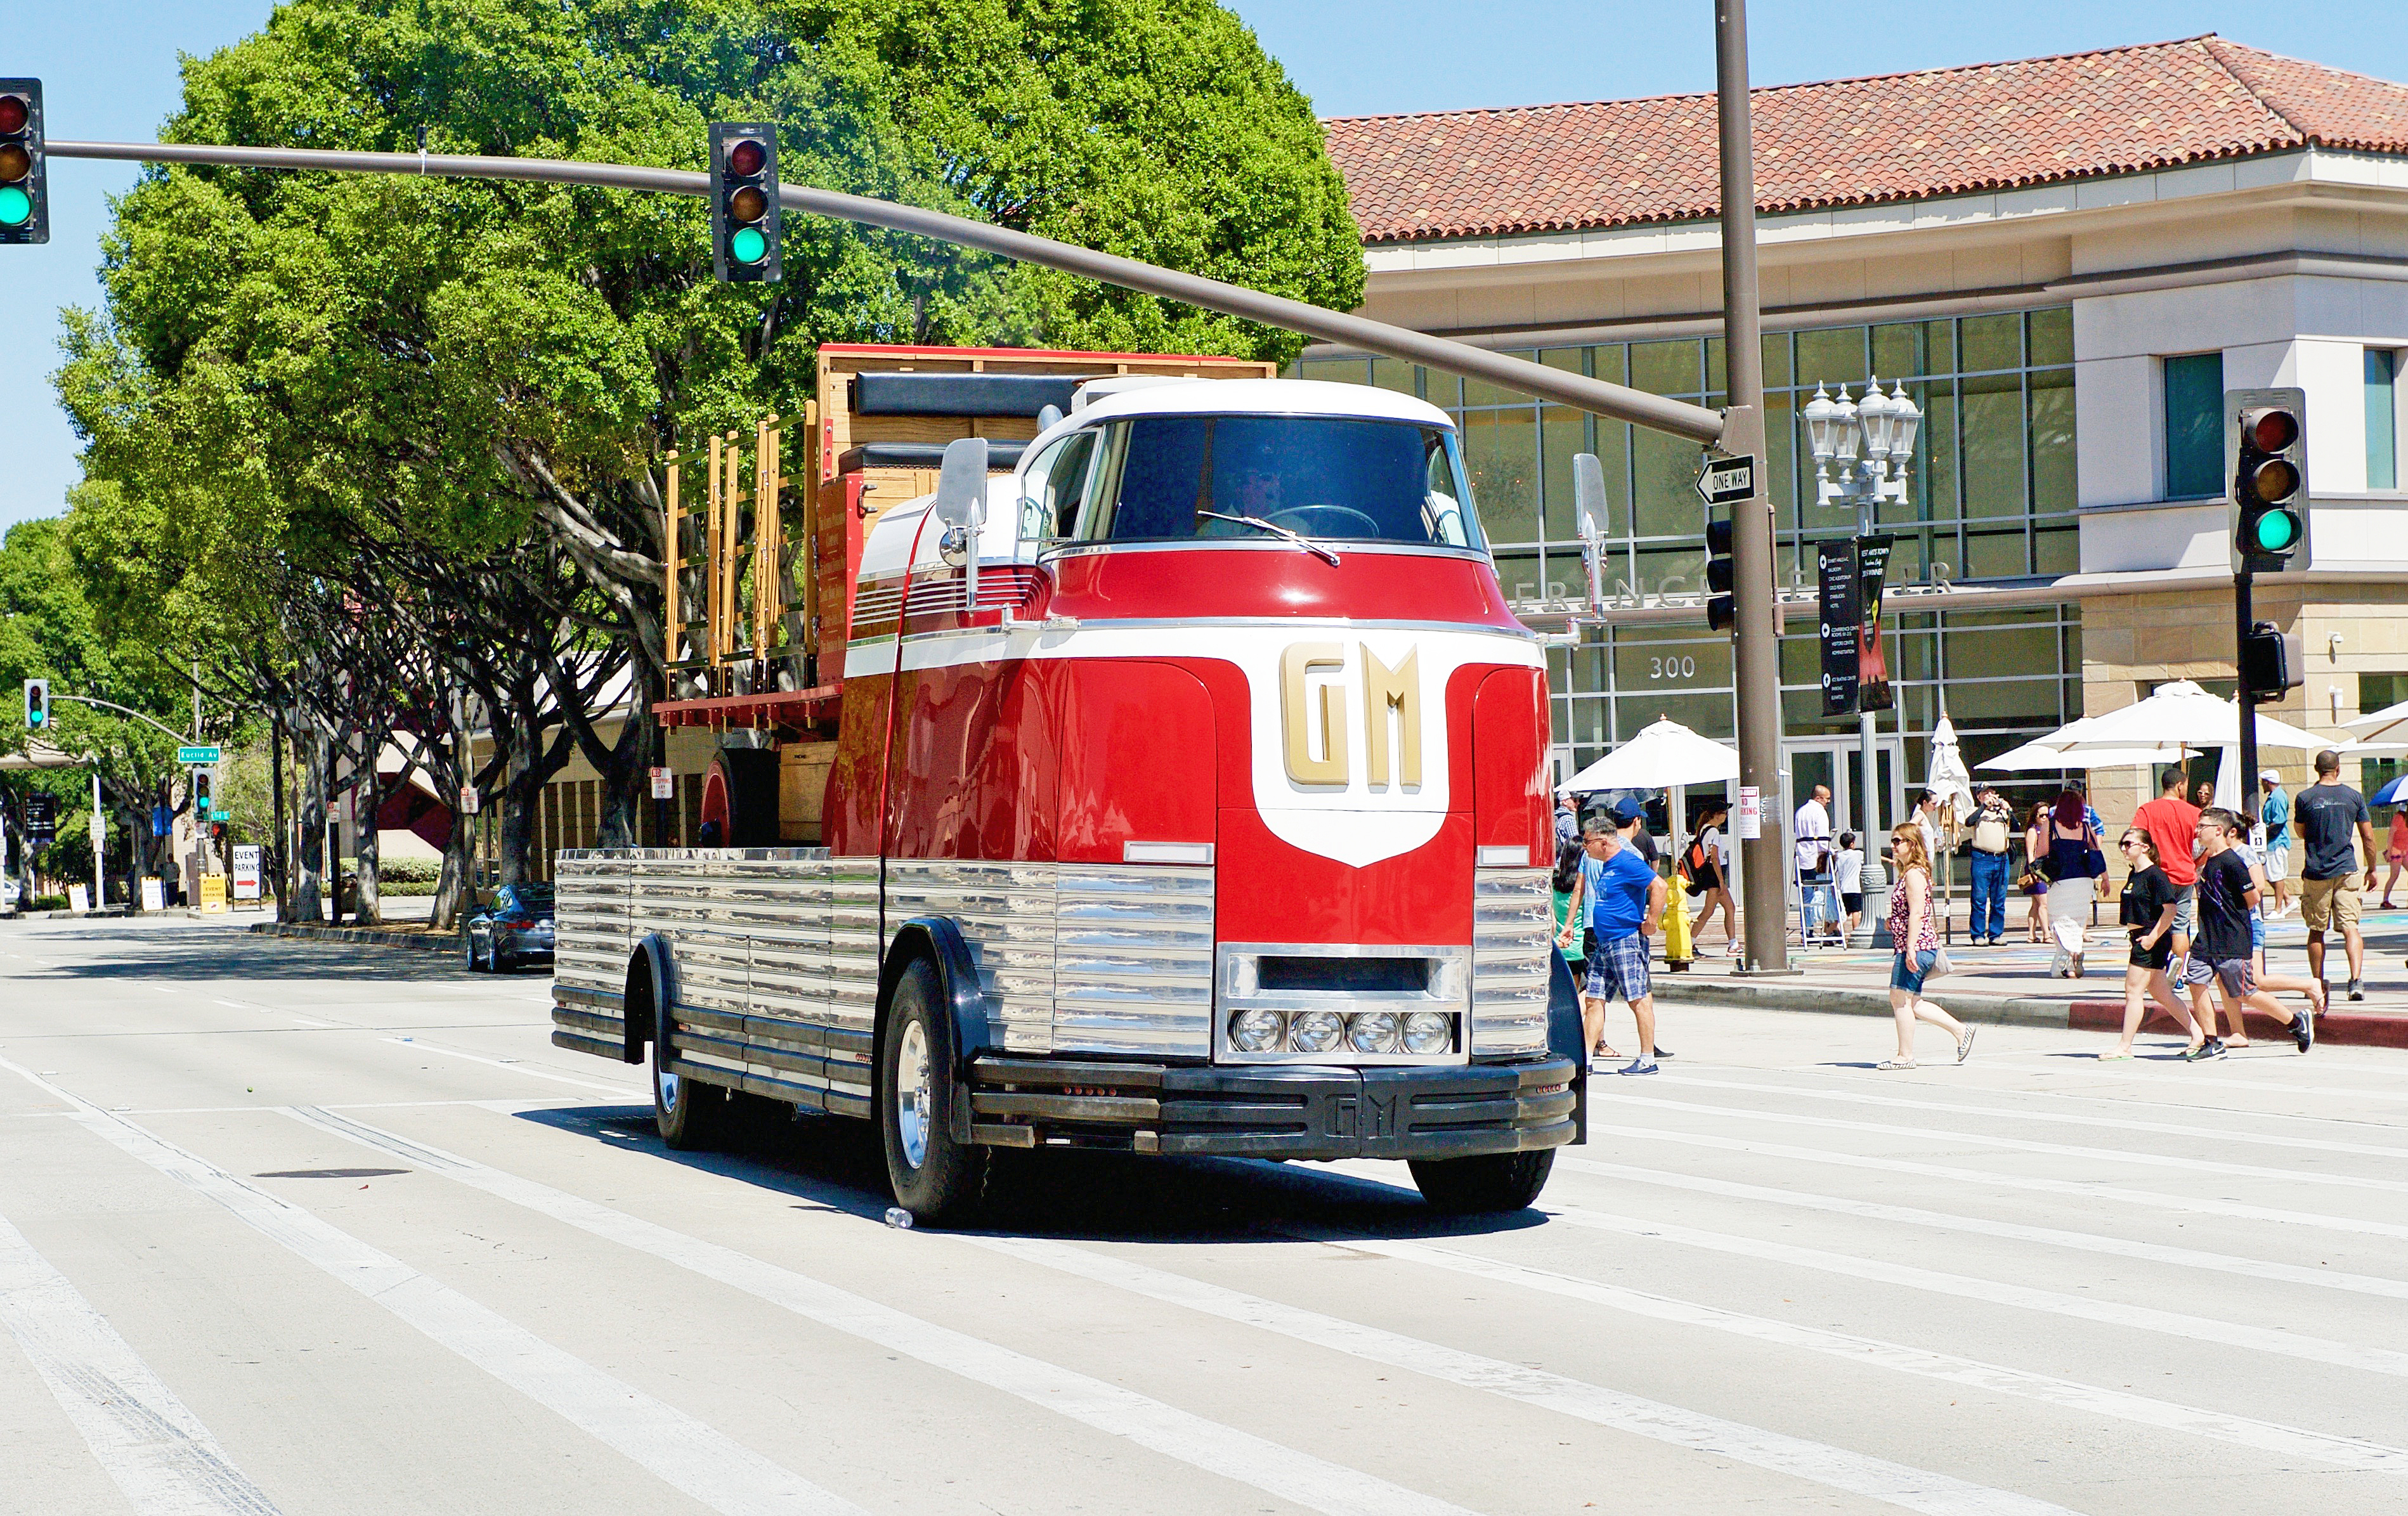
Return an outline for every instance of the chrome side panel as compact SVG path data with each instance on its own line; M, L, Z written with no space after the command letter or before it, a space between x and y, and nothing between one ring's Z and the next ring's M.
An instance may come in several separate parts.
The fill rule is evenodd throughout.
M1059 866L1054 911L1054 975L1051 1051L1208 1057L1211 1051L1214 870L1211 866L1064 865Z
M867 1100L881 961L895 928L915 916L943 916L957 923L978 966L993 1028L1008 1052L1209 1056L1212 1006L1213 869L1191 865L1059 865L1042 863L887 860L882 913L879 860L832 857L824 849L567 851L558 859L559 1025L594 1037L594 999L618 1000L634 941L653 931L668 938L677 972L680 1058L764 1092L792 1098L796 1087Z
M1055 1051L1055 883L1056 865L1037 863L888 859L887 865L887 937L903 922L918 916L949 917L956 922L975 962L987 1000L990 1030L1001 1037L1006 1051L1041 1054Z
M1489 868L1475 870L1471 1052L1476 1056L1544 1051L1547 1046L1548 986L1554 932L1551 869L1545 868Z

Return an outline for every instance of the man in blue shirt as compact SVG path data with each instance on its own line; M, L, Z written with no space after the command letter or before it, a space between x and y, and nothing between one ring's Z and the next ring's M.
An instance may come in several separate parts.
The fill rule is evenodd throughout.
M1573 891L1561 944L1569 949L1584 922L1593 926L1598 946L1589 956L1583 1002L1583 1019L1587 1046L1594 1050L1601 1039L1606 1002L1619 995L1630 1006L1636 1019L1640 1051L1619 1073L1642 1076L1658 1071L1651 1052L1656 1043L1648 947L1668 899L1665 882L1625 841L1611 822L1600 817L1586 823L1582 875Z
M2262 793L2259 819L2265 833L2262 869L2274 892L2273 908L2265 914L2268 921L2286 915L2290 908L2287 883L2289 874L2291 800L2282 787L2280 772L2272 768L2262 769L2258 779Z

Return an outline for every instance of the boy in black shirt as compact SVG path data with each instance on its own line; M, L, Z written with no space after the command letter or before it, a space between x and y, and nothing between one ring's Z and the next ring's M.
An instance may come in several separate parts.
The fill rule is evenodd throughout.
M2195 1010L2199 1023L2210 1035L2200 1049L2185 1052L2186 1060L2218 1056L2225 1049L2213 1034L2215 1023L2208 994L2211 983L2221 994L2229 1020L2237 1030L2245 1028L2245 1008L2255 1008L2281 1021L2282 1013L2272 995L2258 988L2252 971L2251 911L2258 899L2246 857L2232 845L2242 827L2240 817L2226 808L2211 808L2202 812L2197 828L2200 852L2197 891L2197 926L2185 980L2192 988ZM2314 1019L2306 1009L2289 1019L2289 1031L2302 1054L2314 1045Z

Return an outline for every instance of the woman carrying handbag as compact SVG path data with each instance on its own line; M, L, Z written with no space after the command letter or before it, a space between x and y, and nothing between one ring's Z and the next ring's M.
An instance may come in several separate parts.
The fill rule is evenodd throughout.
M1948 1032L1955 1038L1956 1063L1962 1064L1970 1054L1974 1031L1921 995L1927 979L1948 969L1940 947L1933 904L1934 891L1926 841L1920 825L1909 821L1893 829L1892 854L1899 880L1892 892L1888 925L1896 949L1889 994L1897 1029L1898 1053L1876 1066L1885 1072L1917 1068L1914 1046L1916 1021L1928 1021Z

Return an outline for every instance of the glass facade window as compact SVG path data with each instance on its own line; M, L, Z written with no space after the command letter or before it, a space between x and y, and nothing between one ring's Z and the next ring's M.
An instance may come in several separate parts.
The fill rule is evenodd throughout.
M2212 497L2222 493L2222 408L2224 386L2221 352L2167 357L2163 363L2166 498L2172 499Z
M2368 488L2373 491L2398 488L2398 421L2397 382L2400 354L2393 350L2370 348L2364 350L2364 400Z
M1819 385L1858 395L1875 375L1887 392L1901 381L1924 413L1904 501L1882 504L1877 524L1896 538L1890 582L2014 580L2071 574L2078 568L2071 312L2058 308L1768 334L1763 339L1769 454L1764 463L1778 523L1778 572L1792 594L1812 590L1818 542L1854 534L1856 508L1818 504L1815 465L1799 411ZM1369 382L1425 396L1457 418L1479 513L1507 595L1517 603L1567 600L1584 593L1578 525L1570 501L1570 456L1598 453L1607 482L1608 592L1645 605L1698 594L1703 562L1698 447L1649 431L1379 358L1369 363ZM1899 708L1880 721L1885 737L1905 734L1908 776L1923 774L1925 735L1942 713L1941 682L1971 762L1993 757L2082 713L2079 607L2051 605L1983 613L1914 613L1898 598L1891 652ZM1586 646L1550 652L1555 740L1584 765L1665 715L1721 740L1734 737L1730 641L1707 629L1697 622L1591 629ZM1541 363L1709 406L1726 404L1720 339L1675 338L1519 351ZM1813 625L1798 621L1782 641L1784 729L1794 737L1854 737L1856 719L1823 717ZM1297 376L1364 382L1365 360L1305 360ZM2220 360L2214 371L2210 418L2221 410Z

